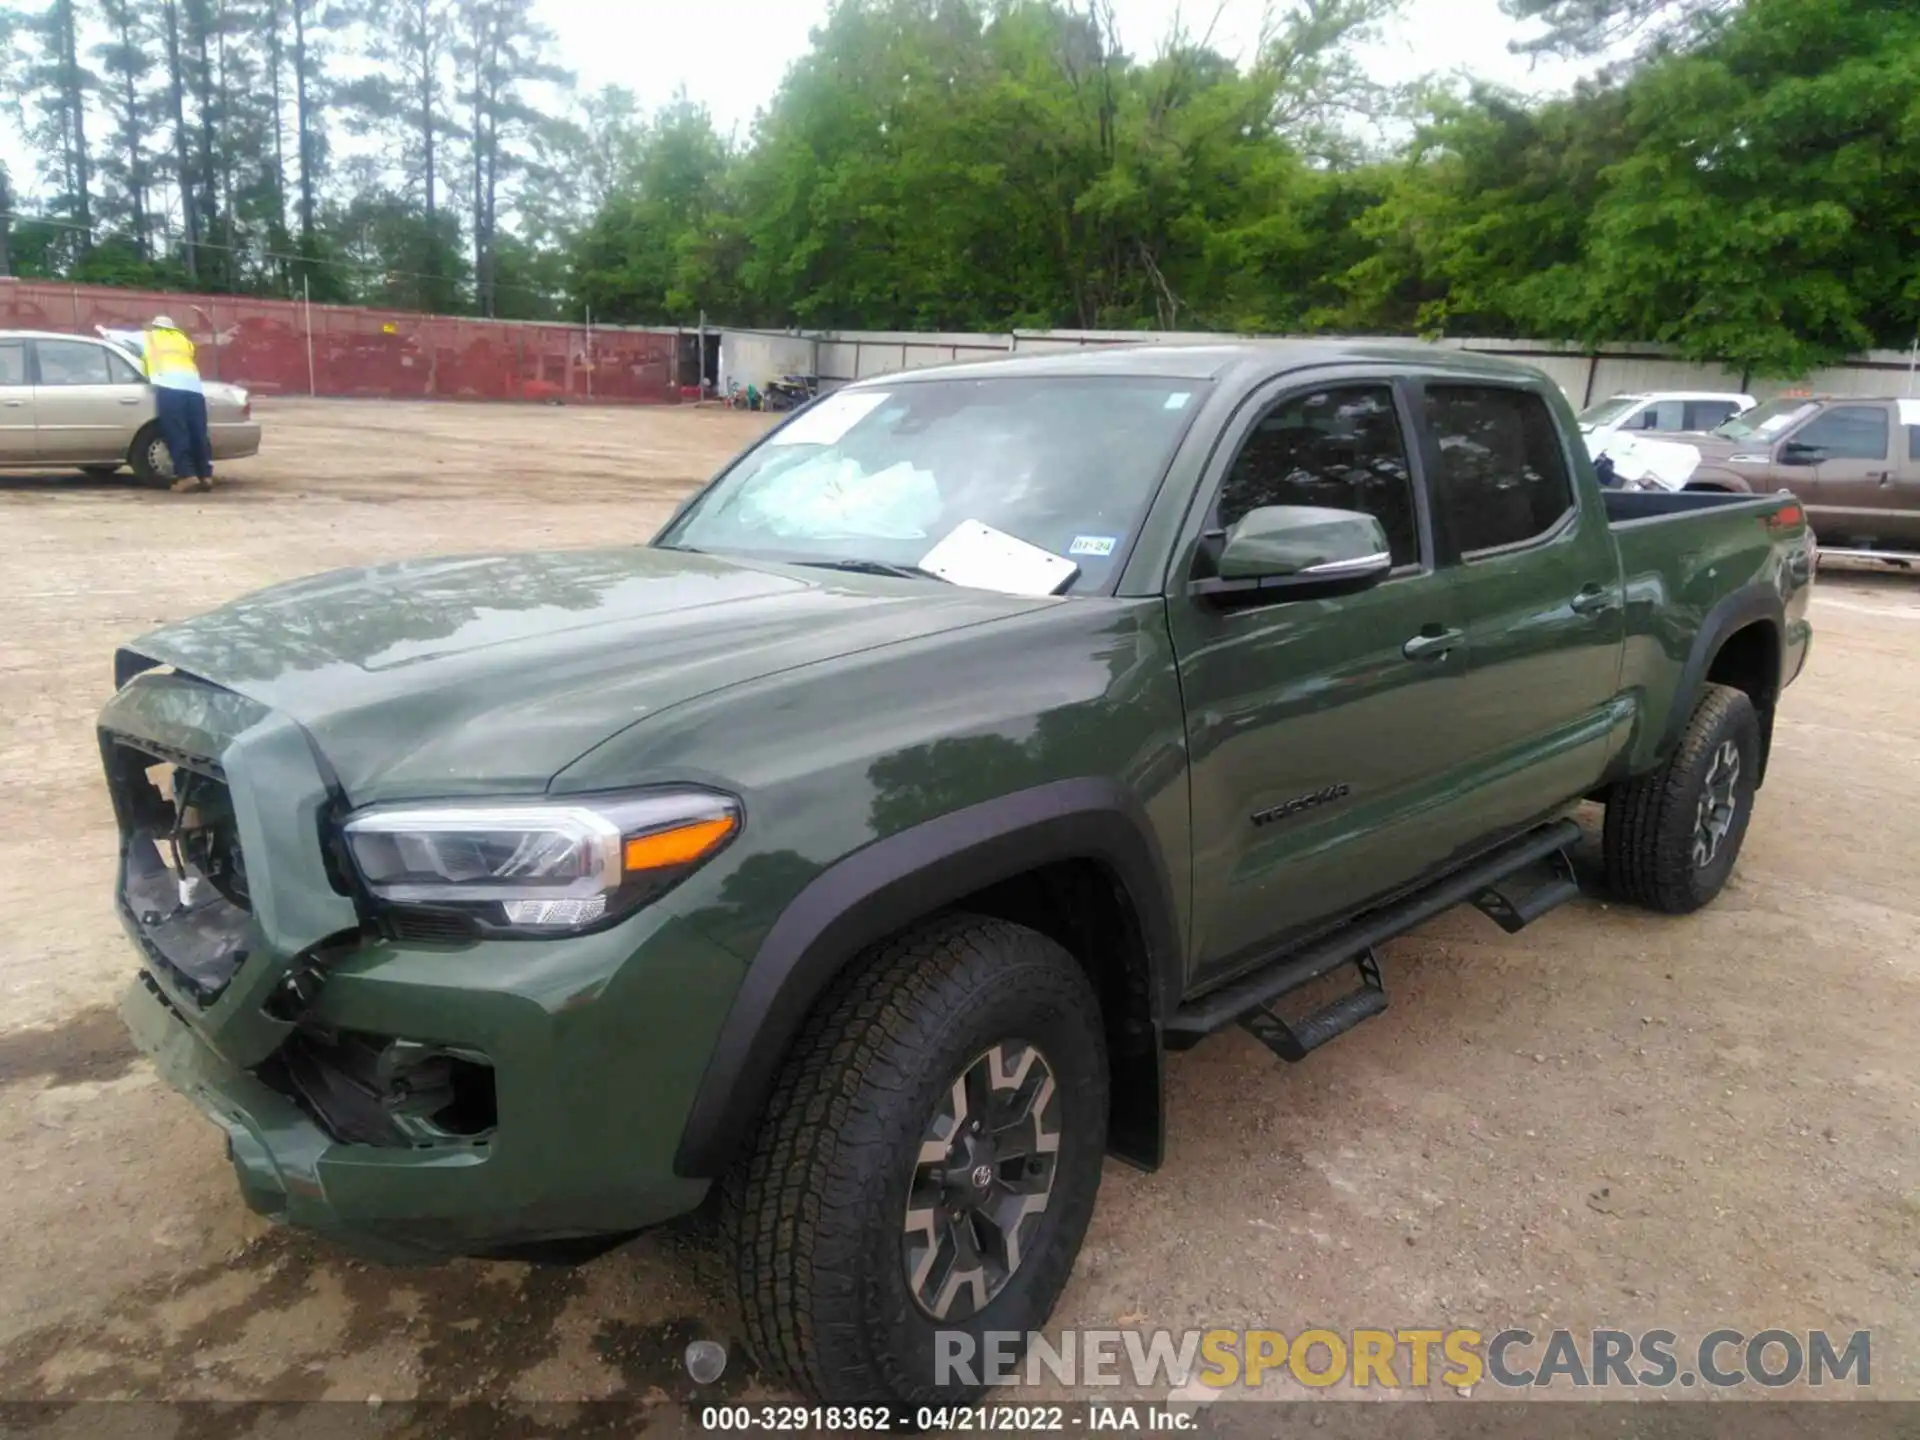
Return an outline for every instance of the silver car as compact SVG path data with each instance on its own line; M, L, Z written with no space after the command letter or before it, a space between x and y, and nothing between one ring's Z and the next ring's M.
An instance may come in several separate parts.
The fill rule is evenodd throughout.
M156 425L153 393L135 360L122 349L103 340L50 332L0 330L0 469L76 469L105 476L129 465L143 483L165 487L175 478L171 457ZM204 381L212 452L216 462L257 454L262 430L252 415L249 394L235 385Z

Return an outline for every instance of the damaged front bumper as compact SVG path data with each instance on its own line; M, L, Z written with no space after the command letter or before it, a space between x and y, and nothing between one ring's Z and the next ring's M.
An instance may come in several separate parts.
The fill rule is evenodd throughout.
M708 1184L673 1174L672 1153L741 970L738 960L660 907L599 933L562 939L399 938L362 913L327 849L341 806L317 749L292 721L192 677L154 673L130 680L101 715L101 742L123 836L119 911L146 963L121 1002L128 1031L164 1077L222 1128L245 1201L260 1214L323 1232L363 1254L394 1261L460 1254L569 1256L695 1208ZM232 826L233 844L184 848L208 863L184 875L162 862L182 849L164 797L140 789L156 766L206 778L173 782Z

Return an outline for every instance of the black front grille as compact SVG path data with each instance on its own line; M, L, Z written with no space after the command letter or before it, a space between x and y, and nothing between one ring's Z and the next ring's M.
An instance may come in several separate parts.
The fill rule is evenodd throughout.
M473 919L466 915L450 912L420 909L391 911L381 916L381 930L389 938L402 943L464 945L471 944L479 938L479 930Z
M120 823L123 847L119 905L149 958L203 1006L215 1000L246 960L255 935L245 863L226 779L217 763L168 751L164 748L107 735L104 748L110 789Z

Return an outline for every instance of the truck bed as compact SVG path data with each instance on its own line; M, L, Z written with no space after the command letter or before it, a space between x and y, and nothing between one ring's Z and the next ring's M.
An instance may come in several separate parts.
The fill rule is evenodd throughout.
M1762 495L1707 491L1624 490L1607 489L1601 492L1609 522L1616 531L1623 527L1670 519L1679 515L1711 511L1723 516L1743 508L1752 508L1756 514L1766 514L1792 498L1786 491Z
M1734 629L1770 619L1779 627L1778 686L1789 682L1804 661L1809 633L1806 615L1815 549L1802 504L1786 490L1769 494L1603 490L1604 509L1619 552L1626 602L1622 688L1640 695L1648 714L1673 716L1680 692L1698 681L1685 671L1695 652L1694 638L1705 634L1715 649ZM1635 758L1636 769L1652 763L1672 733L1641 738Z

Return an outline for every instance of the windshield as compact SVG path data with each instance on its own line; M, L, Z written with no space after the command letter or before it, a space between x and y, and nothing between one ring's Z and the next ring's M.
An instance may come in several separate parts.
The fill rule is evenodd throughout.
M1787 428L1817 408L1815 403L1805 399L1781 398L1760 405L1722 423L1711 433L1735 440L1760 439L1770 441L1776 438Z
M1584 427L1596 427L1607 424L1622 417L1641 402L1642 396L1617 396L1581 411L1576 419Z
M1099 589L1114 576L1201 398L1205 382L1147 377L1023 377L999 379L916 380L828 394L733 464L655 543L798 562L917 567L932 548L966 522L989 527L1076 563L1080 571L1068 588L1082 593Z

